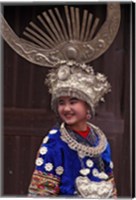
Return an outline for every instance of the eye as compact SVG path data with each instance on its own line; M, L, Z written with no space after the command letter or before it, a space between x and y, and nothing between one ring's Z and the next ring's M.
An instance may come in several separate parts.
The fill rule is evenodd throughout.
M64 101L61 99L59 99L58 104L59 105L64 105Z
M74 104L78 102L79 100L76 98L71 98L70 101L71 104Z

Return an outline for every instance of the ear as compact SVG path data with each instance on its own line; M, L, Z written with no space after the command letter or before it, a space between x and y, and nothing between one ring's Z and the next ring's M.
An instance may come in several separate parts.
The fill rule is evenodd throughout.
M87 110L87 119L88 121L92 118L90 110L91 109Z

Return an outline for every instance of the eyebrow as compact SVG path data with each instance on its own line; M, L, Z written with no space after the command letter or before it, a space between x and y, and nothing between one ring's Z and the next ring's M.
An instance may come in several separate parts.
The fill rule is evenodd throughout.
M75 97L71 97L70 100L79 100L79 99Z
M58 102L65 101L62 99L58 99Z

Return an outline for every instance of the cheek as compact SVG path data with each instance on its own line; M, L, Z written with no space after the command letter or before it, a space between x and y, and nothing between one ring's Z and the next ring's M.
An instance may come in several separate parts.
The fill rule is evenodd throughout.
M86 116L87 114L87 108L83 105L78 105L76 108L77 113L82 116Z
M61 115L61 114L63 110L62 106L58 106L57 109L59 115Z

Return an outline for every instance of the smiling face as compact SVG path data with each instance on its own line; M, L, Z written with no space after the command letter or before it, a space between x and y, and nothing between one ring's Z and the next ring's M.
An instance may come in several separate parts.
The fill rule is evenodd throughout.
M86 130L87 126L86 121L87 123L87 115L88 107L86 103L85 102L74 97L62 96L64 97L60 97L58 101L58 112L62 120L63 121L72 129L83 131Z

